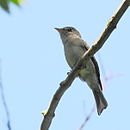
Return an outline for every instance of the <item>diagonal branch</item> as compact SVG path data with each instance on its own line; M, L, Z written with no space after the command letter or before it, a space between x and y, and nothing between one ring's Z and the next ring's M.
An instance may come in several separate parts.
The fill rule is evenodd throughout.
M117 24L129 6L130 4L130 0L123 0L122 4L121 4L116 12L108 22L107 26L106 27L103 32L99 38L89 49L82 57L76 65L72 71L65 80L60 83L60 86L54 95L52 100L46 113L42 113L44 114L44 118L41 125L41 130L48 130L51 124L52 120L55 115L55 110L60 100L64 93L71 85L75 78L78 74L84 63L85 63L100 49L108 38L112 32L116 27Z
M0 93L2 100L3 105L5 110L7 121L6 126L7 124L7 129L10 130L12 130L11 122L10 117L9 109L5 98L4 89L2 81L2 79L1 74L2 76L1 72L2 74L1 69L2 71L1 66L1 58L0 60Z
M92 116L93 112L94 114L95 108L95 104L94 104L90 112L86 117L82 124L81 125L78 129L79 130L83 130L83 129L88 122Z

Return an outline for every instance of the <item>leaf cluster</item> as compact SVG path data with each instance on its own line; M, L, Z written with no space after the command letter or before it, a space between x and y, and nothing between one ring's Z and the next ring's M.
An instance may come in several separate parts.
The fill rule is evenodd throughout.
M0 0L0 7L2 7L2 9L9 13L10 11L10 3L12 3L16 5L16 6L20 6L20 2L23 0Z

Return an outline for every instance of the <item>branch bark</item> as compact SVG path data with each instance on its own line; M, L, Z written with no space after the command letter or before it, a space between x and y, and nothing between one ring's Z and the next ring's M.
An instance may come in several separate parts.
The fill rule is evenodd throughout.
M123 0L121 4L114 15L112 17L108 22L106 27L99 38L89 49L82 57L78 62L74 68L69 74L65 80L60 83L60 86L54 95L48 108L46 113L44 113L44 118L41 125L41 130L48 130L51 124L52 120L55 115L55 111L61 98L66 90L70 87L75 78L78 74L84 63L85 63L100 49L108 38L114 29L116 28L117 24L129 6L130 4L130 0Z

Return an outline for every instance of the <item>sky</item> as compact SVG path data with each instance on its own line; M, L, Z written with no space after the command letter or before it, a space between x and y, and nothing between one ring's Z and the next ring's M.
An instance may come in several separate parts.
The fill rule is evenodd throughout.
M55 92L59 86L59 83L65 79L70 69L65 60L63 49L63 46L58 33L54 28L57 27L73 26L79 30L84 40L90 45L97 40L108 21L113 15L120 4L121 0L112 1L114 0L105 1L103 0L98 1L78 0L63 0L65 1L57 0L47 0L45 1L41 0L37 1L26 0L21 5L21 7L17 7L11 3L11 14L9 15L0 8L0 67L0 75L4 90L6 102L9 110L12 130L39 130L43 117L41 112L47 108ZM130 97L130 89L129 85L130 77L130 64L129 60L130 36L130 9L128 9L122 18L114 31L101 49L96 55L100 68L102 81L105 88L104 93L109 105L107 109L103 112L101 116L98 116L95 110L83 130L91 130L95 129L99 130L114 130L130 129L129 123L130 109L130 105L129 101ZM76 78L71 87L66 91L59 104L56 110L54 119L49 130L77 130L91 110L94 103L94 99L91 91L85 83ZM8 130L6 125L7 121L1 95L0 96L0 130ZM109 78L106 83L105 77Z

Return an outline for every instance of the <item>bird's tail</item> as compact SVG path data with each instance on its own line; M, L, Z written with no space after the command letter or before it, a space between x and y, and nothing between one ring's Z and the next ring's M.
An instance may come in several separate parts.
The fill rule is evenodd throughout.
M99 115L101 115L102 111L107 108L108 105L106 100L101 90L95 90L94 88L93 93L95 98L97 109L98 116Z

